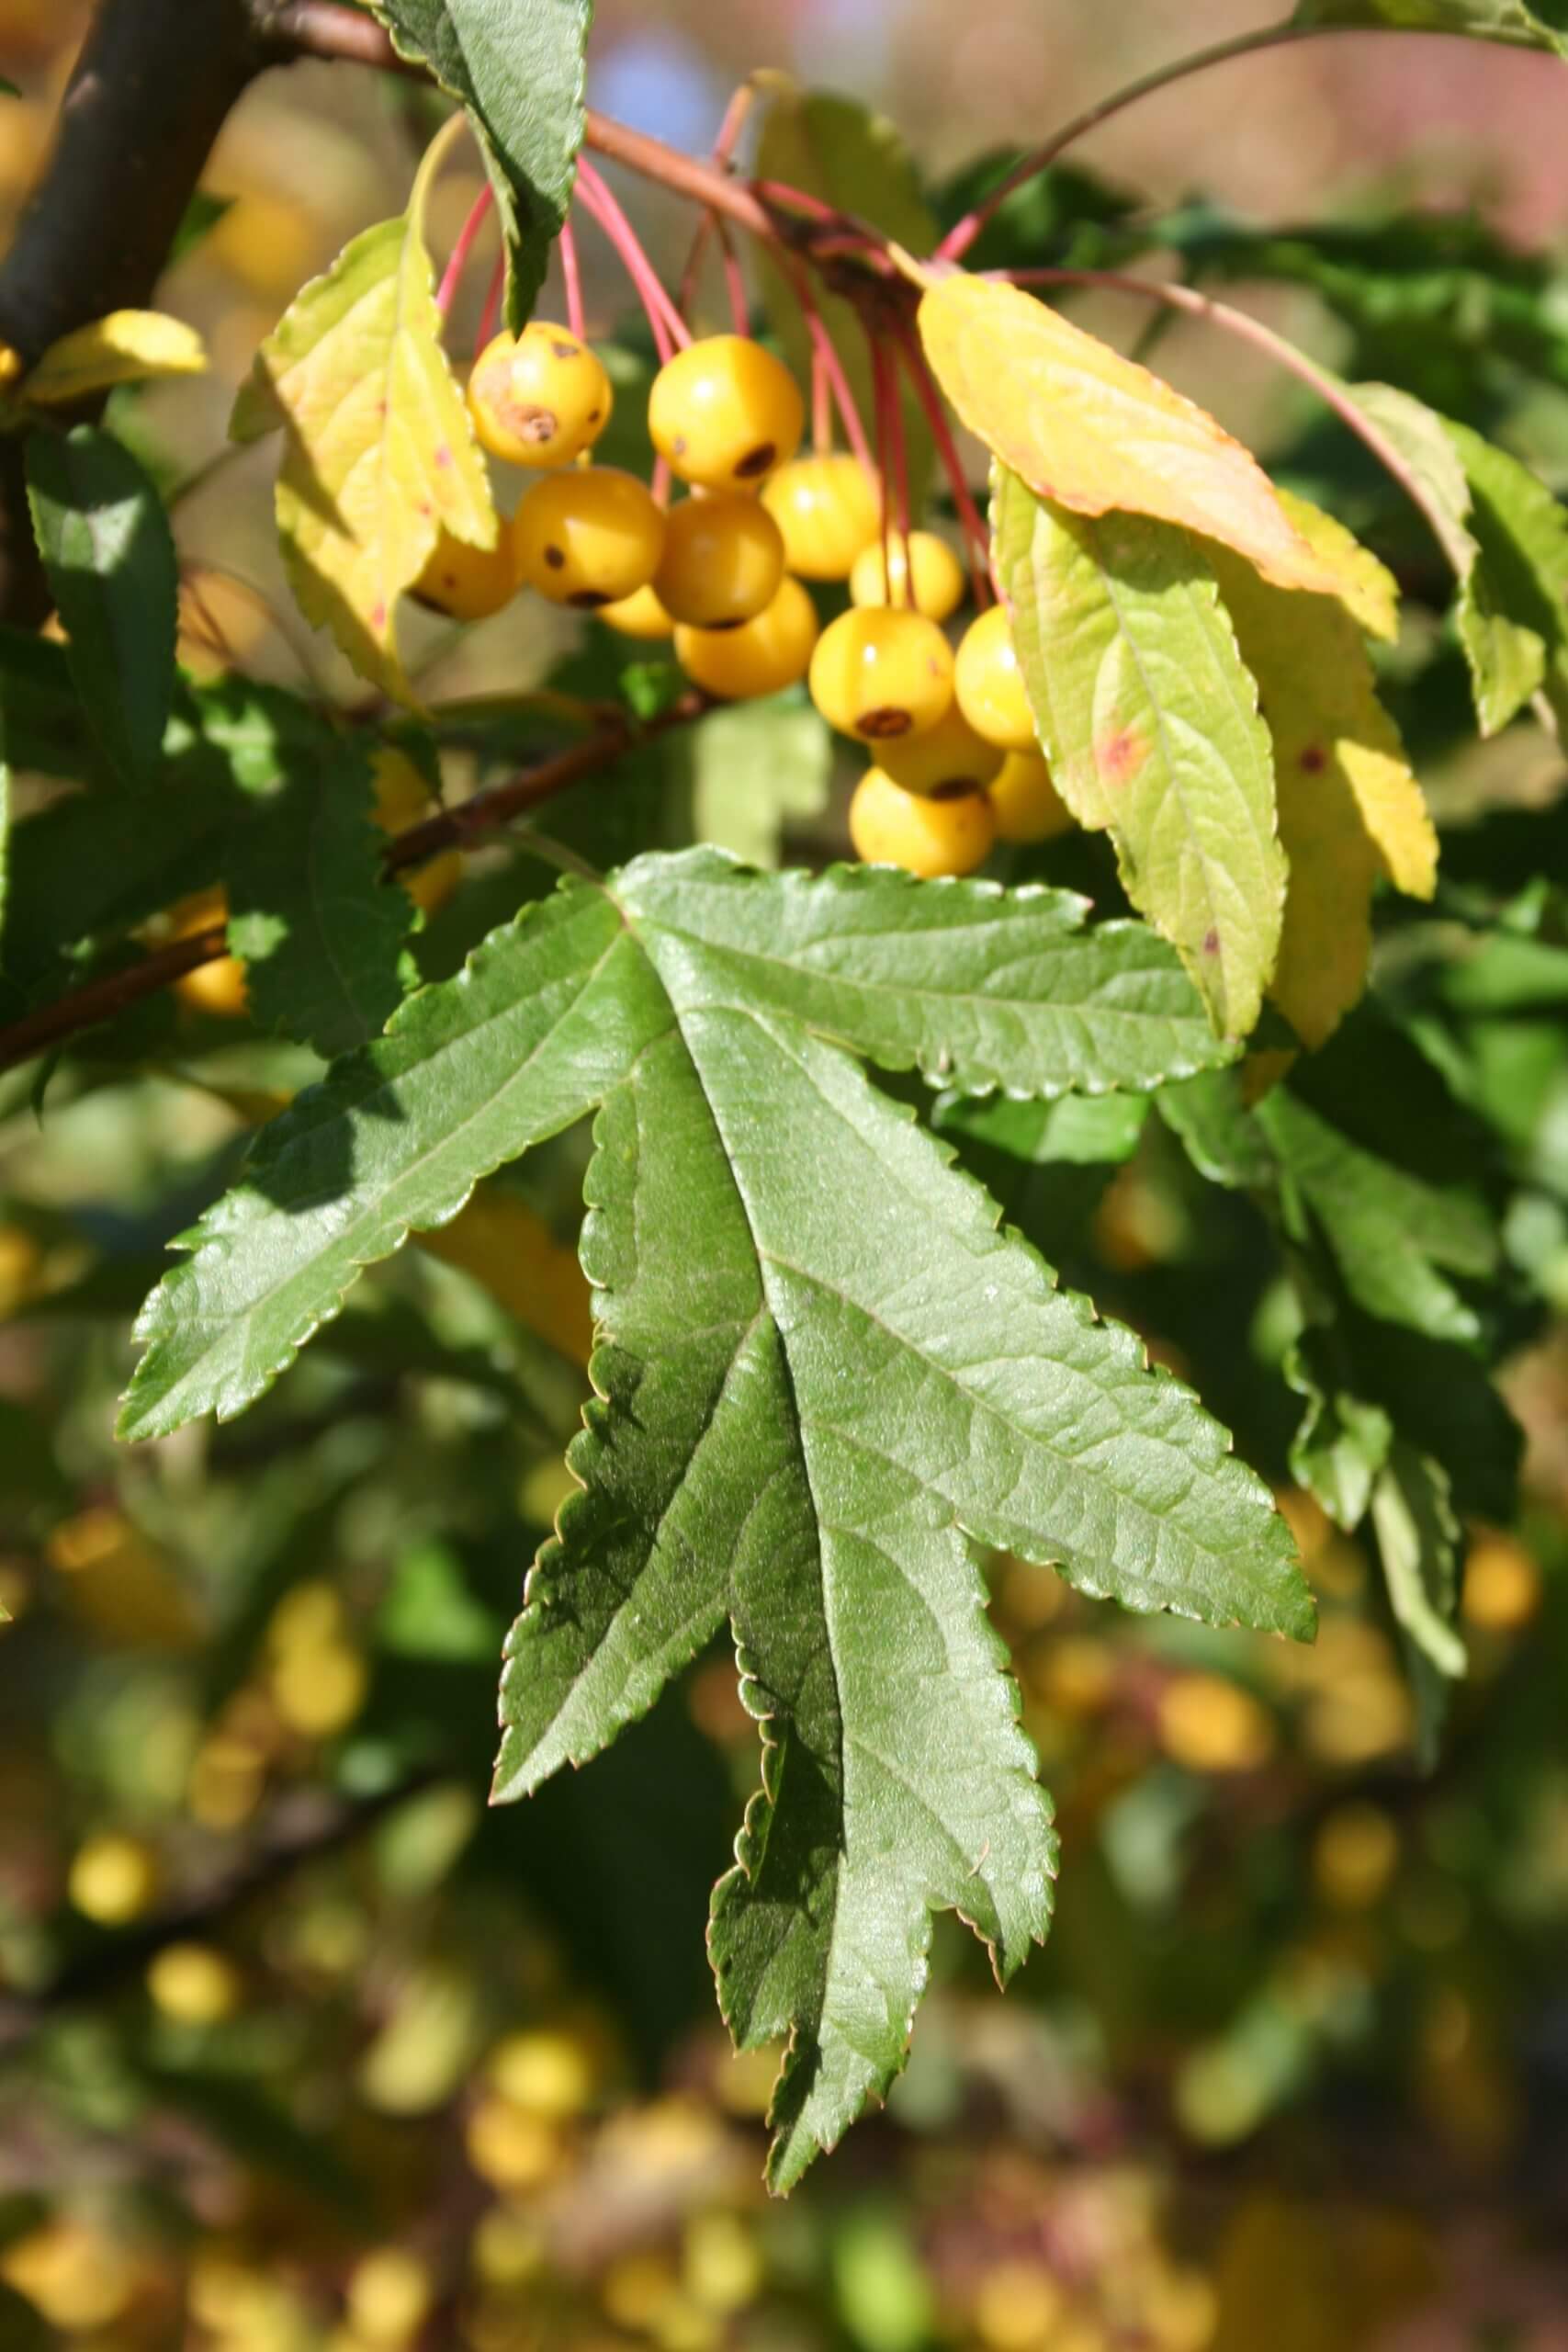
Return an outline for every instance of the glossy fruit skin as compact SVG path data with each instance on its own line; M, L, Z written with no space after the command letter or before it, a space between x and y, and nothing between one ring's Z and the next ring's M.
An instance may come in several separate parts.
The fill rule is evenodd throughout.
M507 332L494 337L476 361L468 386L468 403L477 439L491 455L530 469L566 464L593 444L607 424L613 408L613 390L598 356L565 327L550 322L533 321L514 338Z
M853 794L849 811L850 834L856 853L864 862L895 865L923 879L961 876L976 871L988 854L995 836L995 820L985 792L961 792L934 798L904 792L883 770L872 766L862 778Z
M1007 609L998 604L977 617L970 626L960 643L954 667L954 695L974 730L1010 752L1037 747L1033 717L1016 656Z
M1055 790L1045 757L1036 749L1010 752L987 789L996 818L998 840L1010 843L1032 844L1053 839L1071 830L1077 821Z
M590 611L627 597L652 581L663 550L666 517L644 484L627 472L606 467L556 472L536 484L524 498L513 521L518 567L525 581L553 602Z
M387 746L377 752L372 762L375 822L389 836L405 831L433 813L433 797L427 782L414 763L396 747ZM457 850L442 851L423 865L399 873L398 879L415 905L431 916L450 899L462 875L463 858Z
M784 542L775 521L755 498L740 492L719 492L681 501L668 514L663 553L652 584L660 601L677 622L703 628L728 628L751 618L773 600L784 570Z
M247 1017L249 1006L243 963L237 957L226 956L199 966L182 975L175 983L175 994L195 1010L224 1020ZM225 891L218 888L184 899L170 910L175 938L183 938L228 922L229 909Z
M917 530L907 535L889 534L886 566L880 536L860 552L848 576L852 602L859 607L908 606L939 623L948 618L963 602L968 582L961 562L950 546L933 533ZM890 596L886 588L890 572L895 593Z
M710 490L757 488L768 474L793 457L804 429L805 407L800 389L784 364L750 337L725 334L696 341L665 363L655 379L649 395L648 425L655 447L681 480Z
M806 676L818 636L818 616L809 594L799 582L786 572L772 603L752 619L728 630L703 630L682 626L675 630L674 650L680 664L693 682L720 700L751 699L779 692Z
M660 600L651 582L629 595L600 608L597 619L626 637L645 641L668 640L674 632L675 623Z
M442 527L434 549L411 593L417 601L461 621L471 622L491 616L510 602L519 587L515 551L509 526L502 522L495 548L484 550L457 538Z
M918 734L887 741L877 746L877 765L904 790L925 797L955 789L983 789L1001 771L1007 755L998 747L975 733L953 703L934 726Z
M803 579L828 582L849 579L857 558L874 541L880 526L880 501L876 482L856 458L846 452L798 458L779 468L766 481L761 498L783 533L786 568Z
M810 666L810 692L824 718L839 730L873 744L919 734L934 726L953 705L953 654L935 623L920 615L891 608L851 609L830 623L818 640Z

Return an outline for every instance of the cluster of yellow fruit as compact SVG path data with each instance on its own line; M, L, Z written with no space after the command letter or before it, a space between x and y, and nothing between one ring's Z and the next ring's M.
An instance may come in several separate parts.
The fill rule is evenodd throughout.
M494 458L540 473L488 552L443 535L415 588L422 600L463 620L493 614L524 584L639 640L670 639L681 668L705 693L728 701L773 694L805 678L823 717L875 753L851 805L850 828L857 854L926 876L965 874L982 863L995 841L1038 842L1070 824L1041 755L1005 610L995 605L973 622L954 650L942 628L964 600L965 575L951 547L931 532L885 533L878 486L856 458L841 452L796 457L806 417L800 388L780 361L747 335L723 334L691 343L662 366L650 389L647 423L655 450L691 493L666 510L640 480L620 469L583 463L612 413L612 385L594 352L564 326L537 321L491 341L475 364L467 394L477 439ZM847 583L852 606L822 628L807 582Z

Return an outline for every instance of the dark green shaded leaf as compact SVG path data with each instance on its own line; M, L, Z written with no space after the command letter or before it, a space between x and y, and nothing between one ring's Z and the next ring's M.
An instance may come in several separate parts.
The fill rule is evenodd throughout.
M80 425L62 437L39 431L29 437L26 455L33 527L68 640L68 659L90 724L113 766L131 782L144 781L157 763L174 695L178 571L168 521L153 487L129 451L96 426Z

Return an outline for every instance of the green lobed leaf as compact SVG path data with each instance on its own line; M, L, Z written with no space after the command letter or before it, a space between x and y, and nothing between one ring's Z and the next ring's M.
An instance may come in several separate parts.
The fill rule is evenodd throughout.
M1472 498L1468 525L1480 548L1482 564L1515 628L1536 637L1543 650L1544 673L1541 682L1561 733L1568 736L1568 513L1551 492L1525 465L1462 424L1445 418L1443 425L1461 459Z
M28 490L34 531L67 639L67 656L88 721L114 769L131 782L144 781L157 763L174 692L178 582L173 536L157 492L132 455L101 429L83 424L63 436L38 430L27 443Z
M326 1058L347 1051L379 1031L401 998L399 956L412 916L408 894L381 877L385 836L374 826L371 764L362 743L319 722L291 697L252 689L250 755L234 765L244 801L227 841L223 867L230 906L229 944L244 962L252 1012L258 1025L314 1047ZM257 729L268 740L254 746Z
M262 1133L243 1181L182 1242L194 1255L170 1273L147 1303L137 1328L144 1351L122 1412L121 1434L135 1439L163 1434L207 1410L227 1419L265 1391L321 1323L333 1317L362 1269L400 1247L411 1229L431 1229L456 1216L479 1177L585 1114L646 1039L649 992L643 967L610 901L596 891L574 890L533 906L476 950L460 974L407 1001L382 1038L346 1057Z
M1504 728L1543 683L1547 647L1540 631L1524 620L1510 600L1507 583L1495 568L1495 557L1477 534L1471 487L1450 423L1411 395L1386 385L1360 384L1348 388L1357 405L1381 427L1416 476L1426 495L1427 515L1460 582L1454 621L1470 673L1481 733L1488 737Z
M1000 1089L1029 1098L1149 1087L1233 1059L1236 1047L1213 1035L1197 994L1168 946L1140 922L1111 922L1086 929L1087 900L1036 885L1007 892L988 881L923 885L885 867L839 866L821 874L751 875L715 850L682 856L640 859L621 875L616 892L638 931L648 922L690 960L690 986L787 1014L890 1069L918 1068L931 1080L973 1094Z
M1033 494L1019 478L998 467L992 503L993 544L1022 671L1055 786L1082 825L1111 831L1127 895L1179 950L1221 1035L1244 1036L1255 1024L1280 946L1286 864L1277 838L1272 758L1268 730L1210 566L1189 534L1172 526L1116 511L1096 517L1076 514Z
M1568 32L1550 23L1543 8L1527 6L1525 0L1300 0L1292 23L1304 27L1337 27L1399 29L1461 35L1549 51L1568 58Z
M592 13L592 0L372 0L402 55L428 63L438 82L465 106L484 159L505 236L508 257L506 319L515 332L525 322L544 280L550 245L561 227L570 199L584 124L585 48Z

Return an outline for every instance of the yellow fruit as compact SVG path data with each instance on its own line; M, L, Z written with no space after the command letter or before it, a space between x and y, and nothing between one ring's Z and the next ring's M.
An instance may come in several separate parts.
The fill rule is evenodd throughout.
M650 582L658 568L665 539L666 518L645 485L630 474L614 468L592 468L552 474L536 484L523 500L513 521L521 577L551 601L581 609L595 609L628 597Z
M563 325L534 320L514 338L506 332L493 338L475 363L467 397L476 435L485 449L505 461L533 469L560 467L593 444L608 421L614 401L610 380L595 355Z
M906 791L925 795L954 790L975 790L987 786L1002 767L1006 754L975 733L954 704L932 727L918 734L879 743L876 757L881 769Z
M778 469L766 482L761 497L783 535L786 569L803 578L825 582L850 579L857 559L874 538L880 525L880 497L875 481L856 458L845 452L796 458Z
M954 667L953 690L961 708L976 731L1007 750L1028 750L1037 744L1033 717L1016 657L1010 619L1005 608L998 604L977 617L970 626L960 643Z
M220 1018L245 1018L249 1009L243 965L237 957L224 956L182 975L175 983L175 994L194 1009ZM175 939L181 939L227 922L229 910L225 892L220 888L199 893L178 903L169 913Z
M68 1878L68 1894L73 1908L100 1926L121 1926L147 1913L158 1893L159 1874L156 1856L141 1839L119 1833L105 1833L86 1839L73 1857Z
M904 791L880 769L870 768L856 787L849 811L850 834L857 854L865 862L894 864L920 877L957 876L972 872L985 861L994 840L994 818L984 792L961 792L942 797L921 797Z
M85 2224L60 2217L13 2240L0 2255L0 2279L33 2305L50 2325L76 2336L113 2324L137 2295L138 2267L126 2249Z
M564 2120L581 2113L592 2103L596 2086L596 2069L593 2054L582 2038L559 2030L538 2030L516 2033L504 2040L491 2055L488 2072L495 2089L513 2107L547 2120Z
M540 2186L559 2172L566 2152L556 2126L547 2120L516 2108L503 2098L490 2096L472 2110L466 2128L466 2146L468 2162L474 2172L495 2187L516 2192Z
M422 2327L434 2301L434 2290L428 2265L404 2248L387 2246L367 2253L355 2265L348 2279L345 2297L348 2320L358 2336L369 2344L392 2346L405 2344Z
M1399 1860L1398 1835L1386 1811L1367 1802L1354 1799L1336 1806L1324 1820L1313 1846L1314 1878L1325 1897L1337 1907L1348 1910L1366 1909L1380 1901L1394 1874Z
M279 1715L289 1727L306 1738L327 1738L341 1733L358 1713L367 1690L367 1671L360 1653L335 1638L314 1647L291 1648L277 1658L271 1674L271 1695Z
M1220 1677L1201 1673L1184 1674L1167 1686L1157 1704L1158 1738L1168 1756L1193 1773L1256 1770L1272 1753L1275 1734L1272 1718L1251 1694Z
M701 339L677 354L660 368L649 390L647 423L655 447L682 480L714 490L755 486L772 470L793 457L804 428L805 412L801 391L784 365L748 336L730 334Z
M193 1941L178 1941L164 1947L149 1964L146 1979L149 1995L159 2011L179 2023L210 2026L232 2015L242 2004L243 1983L231 1962L212 1947Z
M754 499L740 492L723 492L682 500L668 514L663 550L652 584L659 600L676 623L707 629L728 628L754 617L773 600L784 570L784 540L773 517Z
M1502 1533L1488 1532L1477 1535L1466 1556L1461 1611L1467 1624L1485 1633L1515 1632L1537 1614L1542 1597L1540 1571L1532 1555L1516 1540Z
M894 606L910 608L938 623L949 617L963 601L968 584L962 564L949 544L931 532L917 530L907 535L890 533L886 563L881 537L874 538L857 557L848 576L852 602L858 607Z
M654 587L650 584L637 589L629 596L616 600L600 608L597 616L600 621L630 638L649 641L667 639L674 633L675 622L660 603Z
M411 594L419 601L461 621L475 621L492 616L510 601L519 588L515 551L508 526L502 522L495 548L485 550L456 537L442 527L434 547Z
M389 837L409 830L432 813L432 795L423 775L406 754L389 745L377 752L372 761L375 821ZM449 899L462 876L462 853L453 850L440 853L421 865L400 873L398 879L410 897L427 914L432 914Z
M687 675L707 693L722 699L751 699L781 691L806 676L818 639L818 615L808 593L800 582L785 573L772 602L753 618L728 631L677 627L674 639L675 656Z
M933 727L953 706L953 654L936 624L913 612L890 608L851 609L831 622L818 639L811 659L809 683L813 701L830 725L866 742L875 743L918 734Z
M1076 820L1055 791L1046 759L1036 749L1010 752L987 788L997 820L998 839L1010 843L1030 844L1050 840L1072 829Z

